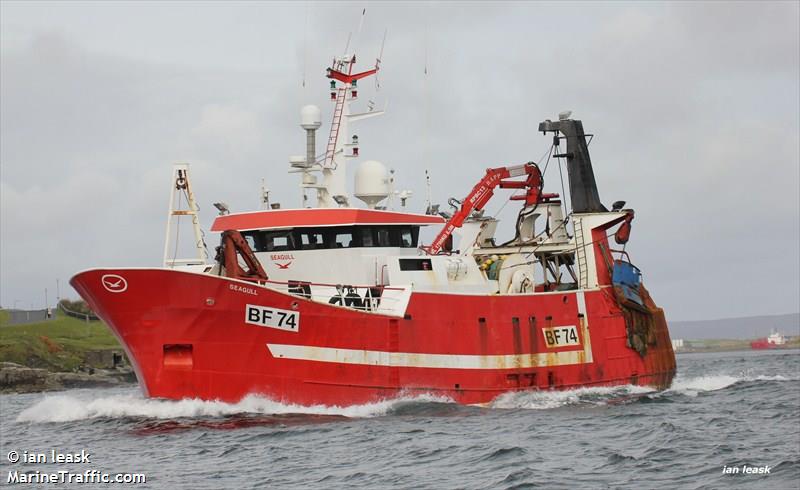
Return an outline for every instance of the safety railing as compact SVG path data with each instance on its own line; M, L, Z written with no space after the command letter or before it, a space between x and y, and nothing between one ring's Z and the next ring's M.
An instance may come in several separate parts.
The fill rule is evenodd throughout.
M356 310L374 312L396 312L401 303L407 301L404 293L407 288L375 285L361 285L322 283L294 280L284 281L268 280L262 282L266 285L272 285L284 287L287 292L313 301L351 308ZM406 305L402 305L404 310Z
M65 314L72 317L84 320L87 322L92 321L99 321L100 319L93 313L90 314L79 312L74 311L67 308L61 303L58 303L57 307Z

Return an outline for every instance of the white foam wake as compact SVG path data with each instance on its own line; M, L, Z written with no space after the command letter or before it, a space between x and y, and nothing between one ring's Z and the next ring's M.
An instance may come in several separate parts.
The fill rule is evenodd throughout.
M529 391L508 393L497 398L490 404L490 408L517 409L551 409L569 405L588 404L603 405L635 396L654 392L654 388L632 385L623 385L611 387L592 387L553 391Z
M798 378L790 378L780 375L753 375L742 373L738 376L722 374L693 377L677 376L668 390L658 391L653 388L635 385L625 385L609 387L590 387L567 390L514 392L502 395L489 404L491 408L514 409L551 409L571 405L604 405L622 403L634 399L640 395L646 395L651 398L655 398L672 394L679 394L693 397L703 392L711 392L721 390L740 382L757 381L792 381Z
M685 378L680 376L676 377L671 386L665 393L677 393L689 396L696 396L702 392L718 391L729 387L740 382L769 381L796 381L798 378L791 378L780 375L754 375L743 372L736 376L721 374Z
M310 406L282 403L257 395L251 395L236 403L190 399L177 400L149 399L139 394L121 394L90 398L97 393L90 393L45 395L43 399L22 411L15 419L19 422L65 422L96 418L117 418L130 417L156 419L168 419L224 416L238 414L280 415L284 414L335 415L356 418L384 416L397 406L408 403L454 403L451 399L427 394L401 397L379 402L344 407L318 405ZM513 392L502 395L489 404L488 408L511 409L549 409L578 404L602 405L618 403L642 395L656 397L673 394L696 396L700 393L721 390L740 382L751 381L794 381L799 378L790 378L780 375L742 375L736 376L721 374L696 377L677 377L670 388L662 392L657 392L653 388L631 385L608 387L591 387L566 390Z
M197 399L167 400L145 398L141 395L115 395L91 399L83 399L69 395L47 395L43 399L21 412L17 418L17 422L64 422L96 418L113 418L134 417L158 419L167 419L224 416L238 414L261 414L266 415L289 414L338 415L349 417L372 417L384 415L398 404L412 402L439 402L448 403L452 400L426 395L404 397L378 402L344 407L319 405L309 406L282 403L256 395L249 395L237 403L227 403L219 401L205 401Z
M676 377L671 386L667 391L674 392L690 396L695 396L701 392L715 391L723 389L741 381L742 378L726 375L710 375L701 377L687 378Z

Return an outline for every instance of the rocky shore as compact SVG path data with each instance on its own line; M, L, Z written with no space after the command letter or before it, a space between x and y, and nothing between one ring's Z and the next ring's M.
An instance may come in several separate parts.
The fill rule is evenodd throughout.
M136 377L129 365L112 369L98 369L90 368L74 372L51 372L46 369L28 367L11 362L0 362L0 393L27 393L49 391L55 391L73 388L107 387L130 383L136 383Z

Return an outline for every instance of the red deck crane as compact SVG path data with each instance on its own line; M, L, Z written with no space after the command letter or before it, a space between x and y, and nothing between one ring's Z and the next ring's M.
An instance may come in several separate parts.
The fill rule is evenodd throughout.
M215 260L222 266L224 266L226 277L243 280L257 282L267 281L268 277L260 262L245 239L239 231L230 229L223 232L221 238L221 244L217 249L217 256ZM238 256L241 256L247 268L245 272L238 260Z
M525 195L511 196L511 200L524 200L526 206L532 206L538 203L543 196L541 192L543 183L542 175L537 165L533 161L522 165L487 169L485 175L473 188L461 204L461 208L451 217L427 249L429 255L434 255L440 252L445 243L452 234L455 228L459 228L472 212L481 210L491 198L496 187L507 189L528 189ZM525 180L517 181L503 179L519 177L524 175L528 176Z

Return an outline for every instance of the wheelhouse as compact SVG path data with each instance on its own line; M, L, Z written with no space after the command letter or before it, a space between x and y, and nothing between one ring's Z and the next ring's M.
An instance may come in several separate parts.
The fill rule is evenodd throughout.
M306 209L269 210L217 216L211 231L238 230L264 268L270 280L280 282L353 285L386 286L390 284L390 271L395 269L399 257L415 257L424 253L419 248L420 227L431 225L441 225L445 220L440 216L356 208L310 208ZM326 292L316 287L312 293L320 295ZM337 294L336 288L326 293Z

